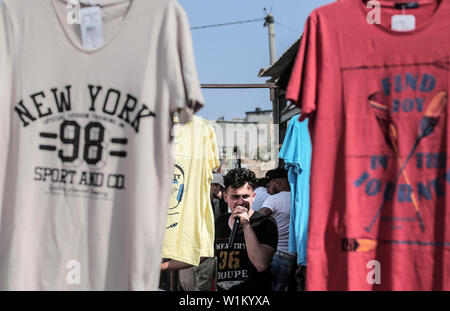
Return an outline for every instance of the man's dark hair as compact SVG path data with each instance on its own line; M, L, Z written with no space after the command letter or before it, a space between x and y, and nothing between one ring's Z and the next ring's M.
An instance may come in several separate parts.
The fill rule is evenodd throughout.
M257 187L266 187L268 182L268 179L266 178L260 178L258 179L257 180Z
M245 183L248 183L253 190L257 187L257 180L256 176L254 172L248 169L244 168L237 168L229 171L224 177L224 182L225 188L227 191L229 187L236 189L241 187L245 185Z

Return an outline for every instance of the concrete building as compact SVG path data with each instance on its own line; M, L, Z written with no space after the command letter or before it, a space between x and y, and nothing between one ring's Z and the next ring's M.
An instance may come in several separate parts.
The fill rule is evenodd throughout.
M239 166L248 168L255 172L258 177L263 177L266 171L277 166L277 150L273 147L278 145L277 141L278 137L278 128L273 123L273 119L272 110L262 110L256 107L255 111L246 112L245 118L233 118L230 120L226 120L222 117L214 121L210 121L214 128L216 133L220 159L221 163L220 172L225 174L229 170Z

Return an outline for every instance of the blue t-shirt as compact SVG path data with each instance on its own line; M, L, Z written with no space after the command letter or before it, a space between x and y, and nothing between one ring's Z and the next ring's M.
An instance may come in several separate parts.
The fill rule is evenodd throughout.
M299 115L295 115L289 122L285 138L281 149L279 155L285 162L285 167L288 171L288 177L291 189L291 209L289 243L289 251L297 254L297 261L299 265L306 265L306 253L308 233L310 176L311 158L312 151L311 140L308 128L308 119L299 122Z

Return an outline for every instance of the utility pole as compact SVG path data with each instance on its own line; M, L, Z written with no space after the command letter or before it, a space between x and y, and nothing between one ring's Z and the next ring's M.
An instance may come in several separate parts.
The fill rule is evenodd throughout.
M268 27L269 40L270 58L270 65L272 66L276 61L275 33L274 24L275 23L273 14L270 13L266 15L264 27ZM273 111L273 124L280 124L280 114L281 110L279 96L279 89L273 89L273 93L271 92L271 96ZM283 137L281 137L281 131L278 134L278 142L282 141ZM273 146L278 152L280 146Z
M274 64L276 60L276 53L275 38L274 19L274 15L270 13L266 15L264 27L268 27L269 40L270 56L270 65Z

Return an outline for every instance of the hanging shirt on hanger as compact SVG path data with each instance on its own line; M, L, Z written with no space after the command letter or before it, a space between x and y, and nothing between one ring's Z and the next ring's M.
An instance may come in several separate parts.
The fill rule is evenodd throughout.
M308 129L308 119L299 122L299 115L295 115L289 122L285 137L279 155L280 159L284 159L285 167L288 171L288 177L291 188L291 205L289 235L289 252L297 253L297 264L306 266L306 251L308 232L309 204L311 153L311 141Z
M450 191L449 151L450 137L448 99L450 63L450 1L417 1L413 4L400 5L393 1L376 1L342 0L315 10L308 19L285 97L297 103L304 114L309 114L313 153L311 172L311 205L309 226L307 290L450 290L450 196L444 194Z
M220 162L215 133L211 124L199 117L194 116L191 122L185 125L176 125L175 130L175 143L174 147L175 167L173 171L173 181L165 236L162 256L197 266L201 257L214 257L214 216L210 199L210 187L213 176L212 171L220 166Z
M65 0L4 0L0 5L0 179L0 290L154 290L158 288L162 249L173 164L171 153L171 128L174 112L179 111L189 122L189 116L203 105L203 98L196 73L190 29L185 12L176 0L97 0L98 5L84 21L93 24L78 25ZM88 44L80 39L80 26L93 41ZM103 18L97 20L99 9Z

